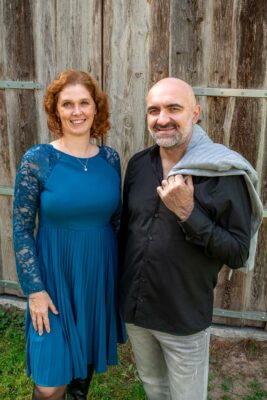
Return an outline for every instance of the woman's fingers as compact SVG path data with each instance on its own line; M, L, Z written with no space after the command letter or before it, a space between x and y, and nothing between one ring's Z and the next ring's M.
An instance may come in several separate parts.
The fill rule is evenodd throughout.
M56 308L51 299L50 300L50 301L48 305L48 306L53 313L57 315L59 314Z
M51 329L50 327L50 323L48 315L37 315L33 314L31 317L34 329L37 331L40 336L43 334L43 326L44 326L47 333L50 333Z
M43 333L43 320L42 316L38 316L37 319L37 327L39 336L41 336Z
M34 329L37 331L39 335L42 335L45 327L46 332L49 333L51 331L49 318L48 315L48 308L57 316L58 312L52 301L50 297L46 291L40 291L42 292L37 292L31 295L30 294L29 305L30 313Z
M37 327L36 316L31 314L31 317L34 329L37 330Z
M47 333L50 333L50 322L48 316L44 316L43 319L43 323L45 327Z

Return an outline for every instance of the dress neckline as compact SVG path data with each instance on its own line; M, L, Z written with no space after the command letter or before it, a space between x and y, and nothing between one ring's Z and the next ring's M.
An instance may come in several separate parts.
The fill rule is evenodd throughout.
M88 157L77 157L68 153L62 151L56 148L51 144L49 143L48 145L54 150L57 152L69 157L71 157L73 159L79 159L84 160L91 159L96 157L100 154L102 146L97 145L97 146L99 150L96 154Z

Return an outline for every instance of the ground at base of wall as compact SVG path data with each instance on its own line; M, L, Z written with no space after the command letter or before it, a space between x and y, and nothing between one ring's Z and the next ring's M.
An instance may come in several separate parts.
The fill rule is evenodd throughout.
M209 393L208 400L262 400L267 399L267 341L256 341L251 339L233 340L211 336L210 353Z
M267 340L243 339L229 339L229 337L218 337L212 334L210 346L209 396L207 400L267 400ZM31 399L32 384L31 379L25 377L25 349L24 326L24 312L13 307L0 305L0 400L27 400ZM146 398L134 364L134 359L129 342L119 346L119 355L120 361L118 366L110 368L107 373L94 376L89 394L88 400L145 400Z

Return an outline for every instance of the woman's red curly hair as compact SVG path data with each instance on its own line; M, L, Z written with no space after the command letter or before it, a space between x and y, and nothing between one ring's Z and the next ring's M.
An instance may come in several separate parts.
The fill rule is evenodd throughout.
M81 84L88 90L96 105L96 113L90 132L90 137L97 138L106 134L110 127L109 116L109 108L107 96L99 87L98 83L86 72L75 70L67 70L58 75L55 80L52 81L47 88L46 94L44 98L44 107L48 117L47 125L50 131L55 135L59 137L63 135L61 123L57 115L57 104L59 95L65 86L70 85Z

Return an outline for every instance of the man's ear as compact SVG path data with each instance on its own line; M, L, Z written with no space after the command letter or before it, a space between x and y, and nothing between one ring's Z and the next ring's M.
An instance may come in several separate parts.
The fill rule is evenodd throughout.
M201 110L201 109L200 105L196 105L194 109L193 118L193 124L196 124L198 122Z

